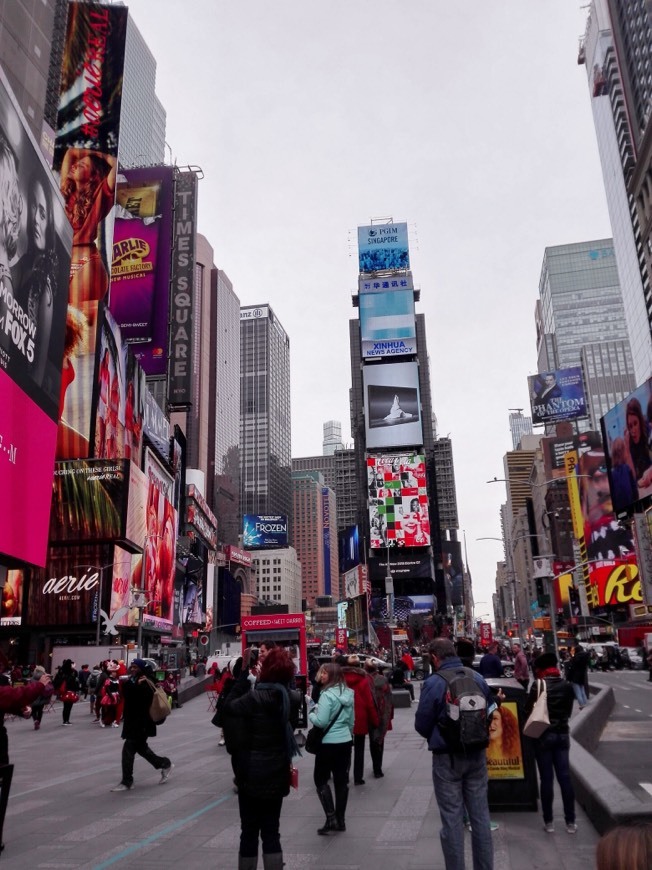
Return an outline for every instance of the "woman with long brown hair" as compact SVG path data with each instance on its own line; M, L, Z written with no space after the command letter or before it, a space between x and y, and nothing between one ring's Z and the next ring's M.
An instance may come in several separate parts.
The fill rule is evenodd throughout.
M314 781L326 818L325 824L316 832L322 836L332 831L346 831L345 815L348 798L348 787L353 739L354 713L354 691L346 686L341 667L333 662L321 666L316 676L316 681L321 687L318 704L309 715L311 724L328 730L315 756ZM328 782L332 775L335 792L335 802Z

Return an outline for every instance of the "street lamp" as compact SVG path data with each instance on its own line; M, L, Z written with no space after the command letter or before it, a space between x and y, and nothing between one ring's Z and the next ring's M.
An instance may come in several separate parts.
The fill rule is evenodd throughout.
M93 570L99 572L99 582L97 602L96 629L96 644L99 648L100 643L101 615L103 612L101 609L103 586L103 574L105 569L115 567L116 561L102 566L98 566L89 564L80 564L73 566L73 570L80 568L84 568Z

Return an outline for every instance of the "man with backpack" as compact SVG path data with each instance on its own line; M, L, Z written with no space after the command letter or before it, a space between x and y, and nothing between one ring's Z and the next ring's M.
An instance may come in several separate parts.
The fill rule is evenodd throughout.
M432 756L433 783L442 823L440 837L446 870L464 870L464 809L465 805L470 819L474 870L493 870L493 850L488 802L488 781L486 753L491 715L497 705L491 690L481 675L463 665L451 641L445 638L438 638L430 644L429 651L434 672L423 685L415 720L415 730L427 740Z
M156 755L147 743L149 737L156 736L156 725L150 713L156 687L148 677L149 670L147 662L136 657L131 661L129 678L121 682L121 689L124 699L124 714L122 736L124 741L122 755L122 780L110 791L115 792L130 790L133 786L133 770L135 757L138 753L156 769L161 771L160 785L167 782L173 766L169 758Z

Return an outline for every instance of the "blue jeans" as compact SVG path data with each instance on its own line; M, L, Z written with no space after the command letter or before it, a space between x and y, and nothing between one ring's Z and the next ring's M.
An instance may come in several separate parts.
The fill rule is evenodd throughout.
M575 799L570 772L569 757L570 739L568 734L561 734L548 731L534 742L535 756L539 772L541 789L541 799L544 823L553 823L553 776L556 776L561 792L566 825L575 822Z
M571 682L575 695L577 701L580 707L585 706L588 702L584 685L582 684Z
M473 870L493 870L493 849L488 802L488 779L485 751L464 755L432 754L432 769L434 789L439 808L442 825L440 837L446 870L465 870L464 851L464 834L463 813L466 806L472 828Z

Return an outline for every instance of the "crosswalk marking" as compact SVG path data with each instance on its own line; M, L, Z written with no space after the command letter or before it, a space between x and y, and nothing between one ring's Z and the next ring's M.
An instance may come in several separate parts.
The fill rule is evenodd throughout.
M639 783L640 786L651 795L652 795L652 783Z

